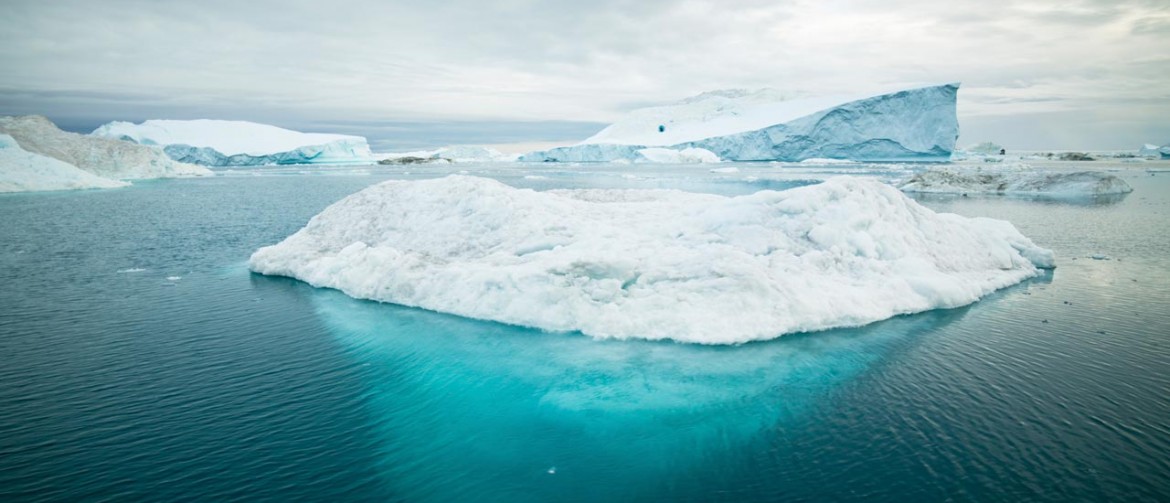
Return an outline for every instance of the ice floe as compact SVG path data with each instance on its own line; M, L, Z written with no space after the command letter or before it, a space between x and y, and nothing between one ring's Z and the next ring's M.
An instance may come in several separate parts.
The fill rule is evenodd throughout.
M898 315L966 305L993 291L1040 274L1039 268L1054 267L1053 253L1034 244L1006 221L935 213L881 182L841 176L813 186L730 197L659 190L564 190L536 192L477 177L451 176L442 179L384 182L342 199L313 218L305 227L282 242L256 251L248 262L253 272L294 277L316 286L336 288L352 296L554 331L578 331L594 337L660 339L709 344L737 343L774 338L786 333L861 325Z

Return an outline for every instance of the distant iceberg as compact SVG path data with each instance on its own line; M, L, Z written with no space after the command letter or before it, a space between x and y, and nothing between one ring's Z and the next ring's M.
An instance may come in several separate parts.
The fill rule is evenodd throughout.
M507 162L514 161L517 156L503 153L490 147L471 145L457 145L430 150L382 154L375 155L378 160L379 164L416 164L438 162L466 163L471 162Z
M96 176L112 180L164 178L214 175L211 171L203 167L172 160L159 148L62 131L46 118L41 116L18 116L14 117L0 117L0 134L10 135L23 150L58 160Z
M1004 166L986 167L957 167L935 168L915 175L898 187L904 192L970 194L1001 194L1040 195L1058 197L1079 197L1123 194L1132 192L1132 187L1122 179L1106 173L1089 171L1048 171L1036 170L1025 164L1013 164Z
M215 167L287 164L332 164L369 163L374 161L366 138L358 136L299 132L268 125L244 121L210 120L148 120L140 124L125 122L113 122L100 126L91 135L101 137L119 139L146 145L159 145L173 160Z
M131 185L125 182L103 178L56 159L23 150L11 136L0 133L0 192L50 191L88 189L115 188Z
M519 160L529 162L610 162L620 160L637 161L639 151L649 147L665 147L674 150L702 148L727 161L783 161L796 162L812 158L821 158L860 161L947 161L953 151L958 134L956 103L958 84L946 84L866 97L835 97L785 100L774 92L709 92L673 105L637 110L578 145L524 154Z
M351 296L554 331L578 331L598 338L637 338L711 344L730 344L774 338L787 333L862 325L897 315L967 305L994 291L1040 274L1039 268L1054 267L1054 256L1022 235L1008 222L932 212L890 186L871 180L838 176L816 186L730 197L665 190L561 190L542 192L514 188L493 180L464 176L419 181L389 181L368 188L331 205L284 242L257 250L248 261L253 272L297 278L316 286L336 288Z
M1170 144L1165 145L1160 147L1152 144L1144 144L1139 150L1138 155L1144 157L1162 159L1170 159Z

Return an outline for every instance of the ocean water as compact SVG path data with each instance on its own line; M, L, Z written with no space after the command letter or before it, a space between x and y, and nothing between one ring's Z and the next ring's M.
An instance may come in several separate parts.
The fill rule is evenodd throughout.
M244 263L255 248L278 242L336 199L387 178L426 178L463 170L530 188L593 187L672 188L732 195L810 184L840 172L893 180L915 167L740 165L738 173L712 173L695 166L484 166L334 168L311 172L287 167L232 172L210 179L137 182L133 188L109 191L3 195L0 203L0 501L304 501L1156 501L1170 499L1170 176L1165 163L1092 163L1092 169L1113 169L1136 189L1125 197L1082 200L935 196L918 199L935 210L1006 219L1058 255L1058 269L963 308L900 317L864 327L785 336L770 342L718 347L631 341L597 341L575 334L548 333L356 299L291 280L250 274Z

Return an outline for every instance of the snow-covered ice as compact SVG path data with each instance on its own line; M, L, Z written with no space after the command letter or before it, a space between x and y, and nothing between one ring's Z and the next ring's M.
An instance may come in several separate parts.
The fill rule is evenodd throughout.
M774 338L787 333L861 325L898 315L966 305L993 291L1035 276L1055 263L1051 252L1034 244L1005 221L935 213L881 182L848 177L835 177L821 184L779 192L765 191L733 198L676 191L587 189L540 192L517 189L490 179L453 175L442 179L384 182L342 199L313 218L304 228L278 244L257 250L248 261L253 272L294 277L316 286L339 289L352 296L554 331L578 331L598 338L639 338L723 345Z
M243 166L281 164L335 164L372 162L373 158L365 137L348 135L298 132L275 126L244 121L202 120L147 120L140 124L117 121L102 125L93 132L91 136L119 139L146 145L161 145L168 155L177 160L211 166Z
M620 159L635 160L638 152L647 147L702 148L727 161L757 161L766 160L799 161L811 158L845 159L863 161L893 161L898 160L945 161L951 156L958 133L956 110L957 83L868 96L813 98L786 100L772 92L712 92L688 99L674 105L637 110L578 145L524 154L519 160L530 162L606 162Z
M111 179L140 179L203 176L214 175L211 171L203 167L172 160L160 148L62 131L46 118L41 116L19 116L15 117L0 117L0 133L11 135L24 150L57 159L95 175Z
M109 188L125 187L131 184L125 182L103 178L90 173L60 160L26 151L9 135L0 134L0 192L46 191Z
M1120 178L1103 172L1085 171L1053 171L1037 170L1025 164L1016 163L984 167L956 167L934 168L914 175L898 187L904 192L970 194L1028 194L1061 197L1078 197L1132 193L1130 185Z

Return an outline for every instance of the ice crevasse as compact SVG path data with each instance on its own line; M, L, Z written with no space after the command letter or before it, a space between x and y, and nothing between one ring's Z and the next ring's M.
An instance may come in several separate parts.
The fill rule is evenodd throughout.
M257 250L248 262L253 272L297 278L315 286L339 289L351 296L553 331L578 331L597 338L638 338L722 345L769 339L788 333L861 325L898 315L966 305L995 290L1040 274L1039 268L1054 267L1053 254L1022 235L1009 222L936 213L914 202L896 189L871 180L839 177L814 186L731 197L660 190L561 190L542 192L514 188L492 180L461 175L432 180L382 182L334 203L283 242Z

